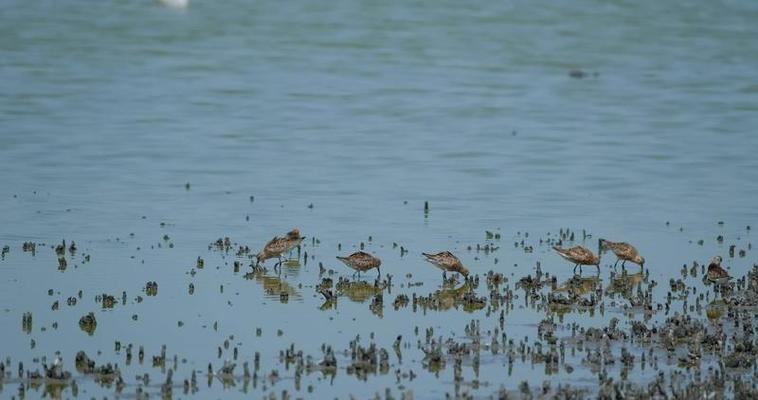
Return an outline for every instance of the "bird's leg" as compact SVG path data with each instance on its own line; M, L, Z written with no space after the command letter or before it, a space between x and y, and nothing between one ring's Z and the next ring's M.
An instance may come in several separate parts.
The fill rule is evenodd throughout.
M446 279L446 271L443 271L443 281L447 280Z
M619 259L618 258L614 264L614 267L615 269L618 263Z
M576 274L576 270L579 265L580 264L576 264L573 269L574 274Z
M599 264L596 264L598 275L600 272Z
M625 259L622 263L621 267L622 265L622 269L623 268L625 264L626 260Z

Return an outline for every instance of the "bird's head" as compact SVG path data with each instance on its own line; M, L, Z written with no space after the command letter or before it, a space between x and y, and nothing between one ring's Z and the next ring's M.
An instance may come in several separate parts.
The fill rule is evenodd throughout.
M642 267L644 267L645 259L645 258L639 255L636 255L633 261L634 262L638 264Z

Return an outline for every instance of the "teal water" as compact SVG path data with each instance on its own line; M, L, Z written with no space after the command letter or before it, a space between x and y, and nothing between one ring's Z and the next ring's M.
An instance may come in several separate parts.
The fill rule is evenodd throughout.
M758 135L758 5L749 1L720 1L694 5L583 1L539 4L535 2L309 2L193 1L187 10L171 10L149 1L1 1L0 5L0 244L11 248L0 263L0 356L36 369L35 359L59 352L71 371L76 350L84 350L97 362L119 362L130 396L141 385L133 377L148 371L153 379L145 391L157 392L166 373L145 363L124 365L124 352L114 352L114 341L146 347L146 360L166 343L169 356L187 359L175 370L175 382L223 362L216 350L231 334L240 351L238 365L260 351L262 372L278 369L283 381L251 390L258 395L287 391L295 397L371 396L388 388L413 391L416 398L437 398L451 391L486 396L527 379L536 384L548 379L594 384L593 374L581 368L553 376L528 362L508 374L504 357L490 354L478 373L464 365L467 385L456 387L450 365L437 376L423 369L417 344L428 326L444 337L464 338L463 327L475 318L485 331L498 326L496 314L458 310L422 313L390 306L398 293L429 294L440 286L439 272L423 262L419 252L451 249L480 277L491 269L507 275L511 289L517 279L540 268L566 281L572 269L537 240L564 227L593 234L585 243L595 250L597 237L630 241L644 253L657 296L663 297L682 265L726 254L730 243L748 252L727 261L733 275L742 276L755 262L746 225L758 226ZM208 250L208 243L225 236L254 249L295 226L319 244L306 241L309 261L283 271L283 277L297 294L283 304L257 280L242 280L248 262L235 274L232 259ZM371 374L366 382L347 374L343 355L333 382L317 373L306 375L299 391L277 357L290 343L317 357L323 342L343 351L359 333L363 344L375 342L388 350L399 333L409 345L401 364L392 353L390 374ZM318 262L346 277L350 274L333 256L354 251L361 242L384 260L382 272L394 275L381 319L363 304L340 298L337 309L320 311ZM533 334L546 313L517 305L507 316L506 333L517 340ZM65 272L59 272L52 246L65 239L80 246ZM206 385L203 377L197 397L243 396L242 386ZM604 314L568 313L565 320L603 327L614 314L609 304ZM79 397L112 396L115 390L79 376ZM485 230L500 232L499 250L486 256L466 248L486 243ZM105 292L119 297L126 290L128 303L103 311L94 296ZM77 319L91 310L97 313L98 328L92 337L79 330ZM418 377L397 389L395 370L414 370ZM31 334L18 329L24 312L35 315ZM657 372L636 370L628 379L646 383ZM160 284L157 297L140 293L147 280ZM20 250L25 241L44 243L33 256ZM534 253L513 245L526 231ZM18 383L4 383L0 397L17 395ZM84 294L75 307L64 303L81 288ZM607 261L600 278L607 287L610 274ZM207 266L190 275L199 255ZM572 69L588 73L583 79L570 77ZM403 257L393 242L410 250ZM421 281L422 287L400 286Z

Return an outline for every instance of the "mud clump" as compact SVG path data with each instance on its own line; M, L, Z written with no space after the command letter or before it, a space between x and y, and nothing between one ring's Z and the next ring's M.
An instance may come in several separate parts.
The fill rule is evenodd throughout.
M693 318L688 315L682 315L678 314L667 319L663 327L659 331L659 337L667 346L674 346L681 343L691 343L695 341L697 337L701 337L705 332L705 328L702 322Z
M89 334L90 336L93 335L97 327L97 321L95 316L93 312L91 312L86 315L80 318L79 322L79 326L81 330Z

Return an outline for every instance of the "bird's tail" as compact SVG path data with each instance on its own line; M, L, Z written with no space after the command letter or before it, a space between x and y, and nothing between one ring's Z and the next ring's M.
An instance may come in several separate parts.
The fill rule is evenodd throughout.
M431 258L433 255L431 254L422 252L421 254L425 257L427 258Z

